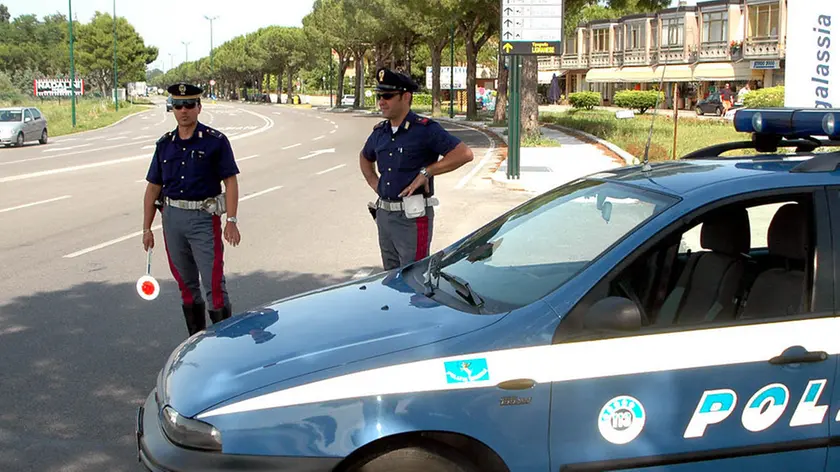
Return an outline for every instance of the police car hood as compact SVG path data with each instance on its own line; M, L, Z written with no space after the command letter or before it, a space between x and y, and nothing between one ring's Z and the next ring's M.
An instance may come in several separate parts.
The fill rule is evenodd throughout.
M172 353L161 374L158 388L165 402L184 415L192 416L218 403L258 388L318 371L454 337L482 328L499 320L499 316L470 314L440 304L409 287L397 272L365 280L328 288L272 303L264 308L236 315L190 338Z

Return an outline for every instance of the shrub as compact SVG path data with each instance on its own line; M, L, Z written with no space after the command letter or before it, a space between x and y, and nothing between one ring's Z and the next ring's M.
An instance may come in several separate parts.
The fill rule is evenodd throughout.
M569 95L569 100L574 108L581 108L590 110L597 106L601 105L602 101L601 93L597 92L577 92Z
M644 114L647 110L655 107L657 103L657 99L661 104L664 100L664 93L655 91L644 91L628 90L615 93L614 104L619 107L638 110L640 114Z
M414 93L413 98L412 107L432 107L432 98L431 94L425 93ZM377 104L378 104L375 93L370 97L365 97L364 103L366 108L377 108Z
M744 98L744 106L748 108L757 108L780 107L784 107L784 86L776 86L778 87L773 87L756 90L749 92Z

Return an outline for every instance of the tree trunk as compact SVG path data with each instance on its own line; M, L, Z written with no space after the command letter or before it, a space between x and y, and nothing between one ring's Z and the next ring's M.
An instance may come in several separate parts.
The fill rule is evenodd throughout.
M477 120L476 93L476 85L477 55L480 50L493 34L495 31L494 22L486 22L479 16L472 20L468 26L463 20L460 27L464 34L467 57L467 120ZM476 40L475 34L483 24L485 27L483 34Z
M293 93L293 79L294 69L290 67L288 71L288 87L287 104L289 104L293 103L292 99Z
M364 82L364 59L366 48L362 48L354 51L355 59L355 69L356 73L355 88L355 93L354 108L362 108L364 104L363 88Z
M508 86L509 72L505 66L505 56L499 53L498 70L498 87L495 106L494 119L494 123L501 123L505 121L506 117L506 109L508 97Z
M348 65L347 55L345 51L338 50L338 69L337 71L338 75L336 85L336 93L337 101L336 106L340 106L341 100L344 90L344 80L346 72Z
M539 114L537 92L537 87L538 65L536 56L522 56L521 95L521 119L523 136L538 136L540 133Z

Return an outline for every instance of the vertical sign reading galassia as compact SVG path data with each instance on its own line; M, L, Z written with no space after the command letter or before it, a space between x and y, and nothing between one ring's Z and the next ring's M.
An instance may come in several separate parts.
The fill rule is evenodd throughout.
M840 0L788 0L787 11L787 26L785 86L785 107L822 108L840 108Z

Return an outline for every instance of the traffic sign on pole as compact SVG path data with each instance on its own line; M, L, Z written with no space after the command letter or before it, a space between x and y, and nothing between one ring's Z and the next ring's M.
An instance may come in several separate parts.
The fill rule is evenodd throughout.
M558 55L562 53L563 30L563 0L501 0L501 45L502 53L508 55Z

